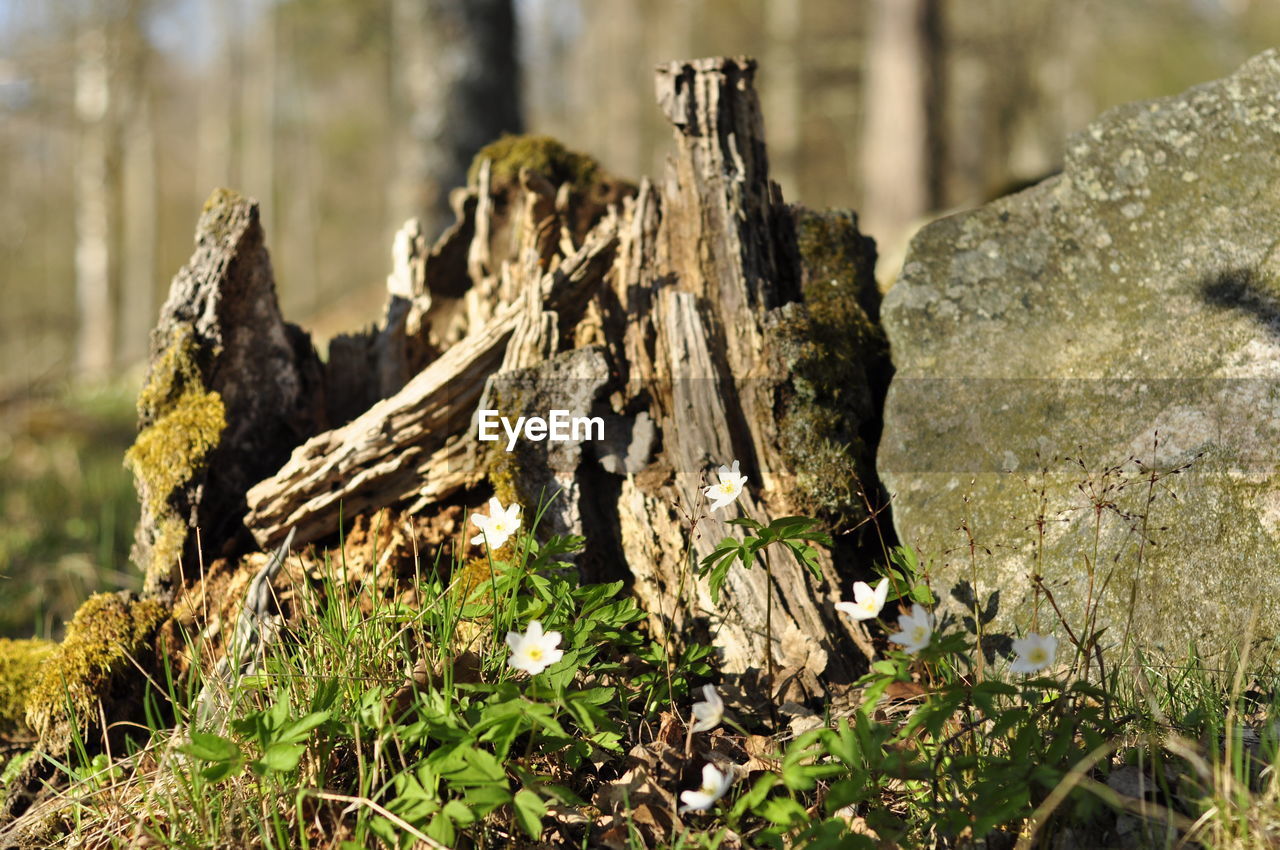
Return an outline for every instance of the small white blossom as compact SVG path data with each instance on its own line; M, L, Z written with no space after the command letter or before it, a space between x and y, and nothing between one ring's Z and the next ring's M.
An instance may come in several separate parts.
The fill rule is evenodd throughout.
M837 610L847 614L855 620L860 621L874 618L879 615L887 599L888 587L888 579L883 577L874 590L866 582L855 582L853 587L855 602L839 602L834 606Z
M739 460L734 460L731 468L721 465L718 471L719 483L706 487L703 491L707 498L711 500L710 510L714 511L731 503L738 498L748 478L739 472Z
M1058 639L1050 635L1042 636L1030 631L1023 637L1012 641L1012 648L1017 655L1009 670L1014 673L1035 673L1053 664Z
M530 622L526 633L507 632L506 641L512 652L508 662L510 666L527 672L534 676L562 659L564 652L557 647L561 639L561 633L553 631L543 634L541 622L535 619Z
M734 775L732 769L723 773L712 764L708 763L703 768L701 787L695 791L691 790L681 791L680 800L685 804L679 808L678 814L683 814L689 811L704 811L712 807L718 800L724 796L732 785L734 780Z
M724 710L724 703L713 685L707 684L702 689L705 701L695 702L692 706L692 712L695 722L691 728L694 733L711 730L722 721Z
M490 512L488 516L477 513L471 516L472 522L481 532L470 540L472 544L486 543L491 551L502 547L521 525L520 508L516 502L504 510L498 497L492 497L489 501Z
M898 624L900 631L889 636L889 640L902 645L905 651L912 654L917 653L928 645L932 636L934 621L933 615L919 604L914 603L910 614L901 615L898 620Z

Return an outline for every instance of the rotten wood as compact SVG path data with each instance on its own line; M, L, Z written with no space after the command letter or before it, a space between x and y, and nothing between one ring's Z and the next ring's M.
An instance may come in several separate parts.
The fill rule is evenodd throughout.
M488 377L501 367L508 343L531 304L552 307L597 283L611 264L617 240L615 219L607 218L596 227L581 248L552 272L521 282L532 294L499 306L483 326L448 349L393 396L378 402L347 425L317 435L294 451L288 462L273 476L255 485L247 494L249 513L244 521L264 548L276 545L293 528L299 545L338 530L340 516L353 516L359 512L416 497L429 490L444 498L457 487L442 487L440 476L460 487L484 471L473 469L471 475L448 468L462 450L447 444L451 438L470 443L469 426Z

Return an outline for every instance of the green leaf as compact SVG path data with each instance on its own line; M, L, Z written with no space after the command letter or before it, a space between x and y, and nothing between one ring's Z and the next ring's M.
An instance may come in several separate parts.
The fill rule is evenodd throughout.
M542 831L542 818L546 812L546 806L542 799L535 793L527 789L522 789L514 795L514 808L517 820L528 836L535 841L541 838Z
M330 716L330 711L318 711L307 714L303 717L285 724L273 736L275 742L286 743L298 743L305 739L310 731L327 721Z
M466 827L476 822L477 818L475 813L467 806L459 800L451 800L444 805L442 813L454 823L460 826Z
M233 741L216 734L192 731L190 735L190 744L183 747L181 751L203 761L218 762L225 762L241 758L241 751L238 745Z
M296 769L305 749L302 745L282 743L274 743L267 748L261 759L253 764L262 771L289 772Z

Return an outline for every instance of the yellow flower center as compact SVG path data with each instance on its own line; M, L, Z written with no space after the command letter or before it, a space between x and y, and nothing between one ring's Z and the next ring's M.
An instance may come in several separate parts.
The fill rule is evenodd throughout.
M734 491L734 485L730 483L726 482L720 485L720 489L722 493L727 494L732 494Z
M921 643L928 639L928 630L923 626L914 626L911 634L913 643Z
M1046 651L1043 648L1037 647L1031 650L1028 654L1028 659L1030 662L1038 665L1046 663L1048 659Z
M534 661L538 661L542 660L544 653L543 648L536 646L529 648L528 653L530 660Z

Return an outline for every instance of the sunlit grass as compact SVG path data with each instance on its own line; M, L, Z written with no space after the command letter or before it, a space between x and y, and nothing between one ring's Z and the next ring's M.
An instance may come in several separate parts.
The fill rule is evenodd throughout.
M93 592L137 587L140 580L127 560L139 511L132 481L121 463L125 449L132 443L135 427L132 387L115 386L93 390L66 390L58 395L12 402L0 409L0 594L6 602L0 609L0 636L23 637L52 634L73 615L79 604Z

